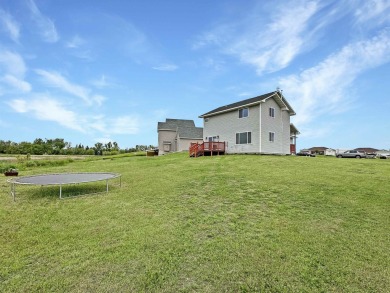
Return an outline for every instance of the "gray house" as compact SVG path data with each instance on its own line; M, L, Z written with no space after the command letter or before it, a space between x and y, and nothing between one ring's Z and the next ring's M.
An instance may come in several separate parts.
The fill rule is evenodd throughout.
M290 122L290 116L297 114L284 97L281 91L276 91L259 96L234 103L217 108L198 117L203 118L204 126L203 134L205 141L223 141L227 142L226 153L248 153L271 154L288 154L295 153L295 147L296 137L299 132Z
M166 122L158 122L158 141L159 155L161 155L173 152L177 152L185 150L188 151L189 147L191 143L203 143L203 128L195 126L194 120L174 119L166 119Z

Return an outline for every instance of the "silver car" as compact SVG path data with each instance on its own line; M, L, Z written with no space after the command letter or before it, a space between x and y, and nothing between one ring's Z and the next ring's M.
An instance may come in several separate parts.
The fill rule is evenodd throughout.
M358 158L358 159L362 158L366 158L366 153L364 152L359 151L355 150L349 150L347 151L342 153L338 153L337 156L337 158Z

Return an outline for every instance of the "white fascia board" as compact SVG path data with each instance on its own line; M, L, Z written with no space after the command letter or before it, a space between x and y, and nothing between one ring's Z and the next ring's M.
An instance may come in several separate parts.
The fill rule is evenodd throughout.
M253 103L246 104L232 108L226 109L227 110L222 110L218 112L213 113L206 115L202 115L198 117L200 118L205 118L217 115L223 113L229 112L243 108L251 106L257 105L264 102L264 100L260 100L262 101L253 102Z
M274 94L270 96L263 100L265 101L269 99L270 98L274 98L274 99L278 104L278 101L285 106L280 108L282 109L280 110L284 111L288 111L291 117L292 116L297 114L292 110L291 105L289 108L288 102L283 99L283 95L280 96L275 93ZM278 96L277 101L276 100L274 97L274 96Z

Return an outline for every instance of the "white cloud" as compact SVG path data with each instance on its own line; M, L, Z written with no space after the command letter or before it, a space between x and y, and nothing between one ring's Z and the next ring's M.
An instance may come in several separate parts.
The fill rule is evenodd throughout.
M95 103L99 106L101 106L106 99L104 96L100 95L95 95L91 96L91 98L94 102Z
M10 14L0 9L0 20L3 26L4 30L8 33L10 37L13 41L18 42L20 33L20 26L13 18Z
M38 75L42 76L45 82L49 85L60 89L63 91L73 95L80 98L85 101L87 105L91 105L95 104L99 106L102 104L105 99L102 95L91 95L91 90L80 85L74 84L70 82L60 74L56 72L52 72L40 69L34 70Z
M81 36L75 35L71 40L66 43L66 47L73 49L76 49L85 44L85 40L80 37Z
M0 51L0 70L2 66L4 70L4 71L9 74L13 75L20 78L23 77L27 69L23 59L19 54L8 51Z
M163 71L174 71L178 69L178 66L177 66L173 64L161 64L161 65L153 67L152 68L156 70Z
M134 116L121 116L123 117L118 117L110 120L109 123L108 130L107 128L108 133L117 134L135 134L139 132L140 123L138 118Z
M310 44L310 39L311 35L308 31L312 25L313 16L318 12L321 7L316 1L297 1L299 2L276 4L272 7L272 11L266 12L270 15L269 20L259 15L264 15L255 10L253 14L240 23L225 24L221 25L213 30L204 34L198 38L193 47L197 49L210 44L218 46L223 53L235 56L239 58L241 62L249 64L255 67L259 75L265 72L273 72L284 68L290 64L293 59L307 49ZM312 29L318 29L314 25Z
M91 84L95 86L95 87L100 89L110 87L112 85L110 81L109 83L107 76L106 75L102 75L99 79L96 79L91 82Z
M33 0L28 0L27 4L31 12L32 18L34 22L35 22L44 41L49 42L51 43L56 42L59 40L59 36L53 21L41 13L40 11Z
M367 0L363 2L361 6L356 10L355 15L358 21L362 23L368 23L369 25L376 24L381 24L390 21L390 1L386 0Z
M31 84L23 80L19 79L12 75L6 75L0 79L3 82L20 91L26 93L31 91Z
M82 132L86 132L86 130L75 112L68 110L59 102L51 98L44 95L36 96L28 100L20 99L15 99L8 102L7 103L13 110L19 113L30 113L36 118L40 120L49 121L55 122L67 128L73 129Z
M341 49L339 52L330 56L315 67L305 70L299 74L289 76L280 80L279 84L288 94L288 98L298 115L293 120L297 124L298 128L308 124L315 118L324 114L328 115L349 109L351 98L350 92L353 81L361 74L373 68L381 65L390 62L390 30L385 30L371 39L350 44Z
M32 94L27 101L27 99L16 99L6 102L15 112L23 114L28 114L39 120L55 122L64 127L84 133L91 133L98 132L103 136L108 137L114 134L125 135L138 133L140 128L140 119L136 116L127 115L112 118L101 115L94 116L82 114L69 109L61 102L46 94Z
M22 57L18 54L8 51L0 51L0 72L3 72L4 74L0 76L0 82L8 87L2 91L6 92L16 90L20 92L31 92L31 87L30 83L26 82L24 79L25 74L27 70L26 66Z

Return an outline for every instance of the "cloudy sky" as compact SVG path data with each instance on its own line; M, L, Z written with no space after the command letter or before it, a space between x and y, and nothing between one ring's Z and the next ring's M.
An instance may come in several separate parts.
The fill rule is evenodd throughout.
M188 1L114 0L108 1L0 0L0 140L32 141L36 138L63 138L74 145L80 143L91 146L98 142L116 141L122 149L139 144L157 144L157 122L170 118L194 119L198 127L203 125L198 116L220 106L273 91L279 87L297 114L291 120L301 132L297 148L320 146L339 148L372 147L390 149L390 0L354 0L238 1L232 0L208 1L204 0Z

